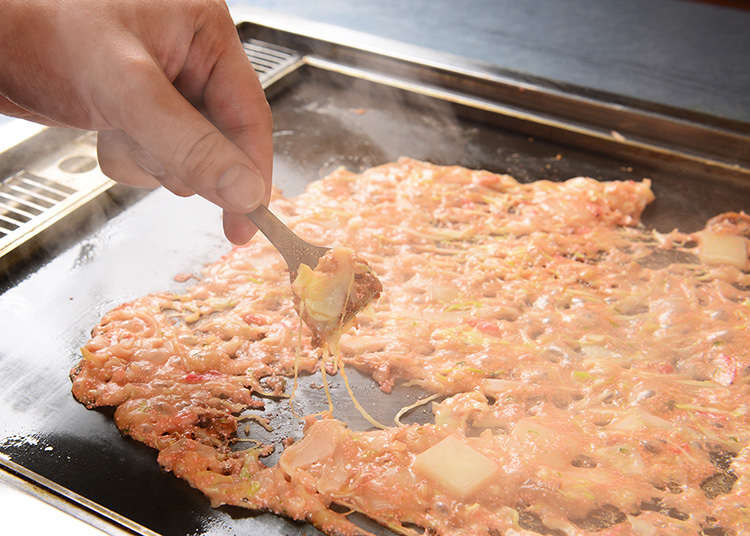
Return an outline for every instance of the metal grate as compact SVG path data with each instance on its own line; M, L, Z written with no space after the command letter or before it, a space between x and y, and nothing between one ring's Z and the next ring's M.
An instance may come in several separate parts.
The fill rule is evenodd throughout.
M86 134L70 141L40 160L31 162L20 171L0 180L0 258L50 225L59 220L109 187L111 182L97 169L94 134ZM35 150L35 137L23 143L29 146L30 154Z
M4 237L56 205L75 193L74 189L54 181L23 171L0 183L0 237Z
M282 47L254 39L243 42L243 47L255 70L260 80L263 87L266 88L282 77L298 67L302 64L302 58L300 54L293 50L288 48Z

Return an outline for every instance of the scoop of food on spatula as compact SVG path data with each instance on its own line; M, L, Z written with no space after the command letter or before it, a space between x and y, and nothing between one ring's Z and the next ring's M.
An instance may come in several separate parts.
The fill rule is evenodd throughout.
M313 344L320 347L326 346L333 349L337 346L339 338L352 324L356 315L379 296L382 290L382 285L368 264L351 250L343 247L329 248L312 245L298 236L267 208L262 205L247 215L251 220L281 254L289 269L296 308L301 318L313 333Z

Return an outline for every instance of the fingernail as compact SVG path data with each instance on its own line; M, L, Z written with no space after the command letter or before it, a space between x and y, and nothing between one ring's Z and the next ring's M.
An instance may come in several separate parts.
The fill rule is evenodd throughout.
M263 200L265 193L264 185L261 178L247 167L242 165L237 165L228 169L220 178L217 184L217 193L220 198L226 202L229 208L242 212L248 212L258 206Z

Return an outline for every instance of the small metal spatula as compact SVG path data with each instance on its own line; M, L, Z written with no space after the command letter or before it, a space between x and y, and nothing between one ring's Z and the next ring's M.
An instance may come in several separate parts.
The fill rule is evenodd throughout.
M299 266L304 263L314 270L319 260L330 248L312 245L296 235L265 206L261 205L248 214L249 218L268 239L281 254L288 265L291 281L295 279Z

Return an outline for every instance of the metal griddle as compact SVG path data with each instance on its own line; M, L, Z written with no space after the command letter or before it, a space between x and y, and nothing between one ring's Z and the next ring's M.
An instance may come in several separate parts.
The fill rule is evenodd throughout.
M750 126L593 93L581 88L562 88L468 61L348 33L333 33L330 28L267 17L262 23L242 23L237 28L264 80L275 117L275 183L289 196L300 193L306 184L341 166L357 171L405 156L508 173L523 181L542 179L560 180L583 174L602 179L652 179L657 200L644 212L644 224L663 231L678 227L693 231L718 212L750 208ZM176 283L171 277L180 272L196 272L230 248L221 233L219 209L198 198L180 199L160 189L147 194L116 185L71 210L0 260L0 308L3 326L0 347L0 479L8 480L113 534L310 535L319 533L308 525L234 508L211 509L202 494L157 466L155 450L120 435L108 409L88 411L70 395L69 369L81 358L78 350L102 315L114 306L152 291L179 291L191 283ZM0 156L0 177L16 176L20 169L51 169L88 143L85 133L49 129ZM398 388L384 396L372 381L351 371L359 400L377 418L388 423L398 409L424 395L416 389ZM252 423L250 435L270 442L302 431L284 403L269 402L266 413L276 430L270 434ZM297 411L309 413L326 407L318 376L305 377L297 395ZM350 404L338 378L333 378L336 415L358 430L369 427ZM404 420L429 422L431 414L423 407ZM381 535L390 533L363 520L364 527Z

